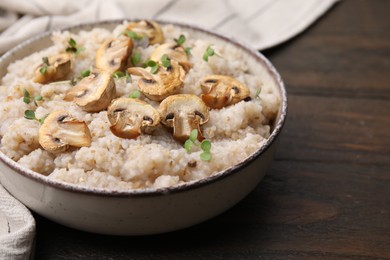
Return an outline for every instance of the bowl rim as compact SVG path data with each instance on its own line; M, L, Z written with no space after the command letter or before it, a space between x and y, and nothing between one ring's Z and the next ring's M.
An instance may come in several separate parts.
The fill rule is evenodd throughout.
M285 123L287 114L287 92L283 81L279 73L273 65L263 54L237 39L228 37L218 32L211 31L200 26L179 22L156 19L152 19L157 22L166 25L171 24L183 28L197 31L220 39L228 42L241 49L252 57L258 62L263 64L279 88L281 100L279 120L276 123L273 130L262 146L249 156L239 163L229 168L202 179L196 180L173 186L161 188L153 188L137 189L131 190L100 188L81 186L51 179L17 163L0 151L0 159L3 163L22 176L53 188L74 193L79 193L98 196L113 197L143 197L163 195L196 189L228 177L238 172L252 163L259 157L267 151L275 141L280 133ZM96 27L107 25L118 25L128 21L138 21L143 19L114 19L96 22L84 23L77 25L56 29L41 33L29 39L24 41L5 53L0 58L0 64L22 49L46 37L50 37L53 31L85 30Z

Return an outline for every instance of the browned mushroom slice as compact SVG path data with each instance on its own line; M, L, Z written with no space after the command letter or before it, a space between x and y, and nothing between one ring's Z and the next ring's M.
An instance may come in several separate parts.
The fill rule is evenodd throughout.
M229 76L219 75L209 75L200 80L200 85L203 93L202 100L211 108L219 109L239 102L243 100L248 98L250 94L249 88L239 81Z
M133 47L133 41L129 38L125 36L121 35L120 37L116 38L112 38L107 40L101 45L96 54L96 67L99 69L108 71L112 73L116 71L123 71L126 65L128 58L132 51Z
M160 121L160 115L157 110L147 103L143 101L138 99L128 98L123 97L113 100L111 104L107 110L107 115L109 120L111 124L110 128L113 134L119 137L124 138L130 138L128 139L136 138L142 133L151 134L155 128L159 125Z
M185 77L185 72L181 66L174 60L171 60L171 66L167 68L159 66L157 74L152 74L148 69L137 67L128 68L128 73L142 77L138 81L138 86L141 92L150 99L156 101L160 101L170 95L176 94L180 89L183 85Z
M170 60L175 60L183 67L185 71L189 71L191 67L189 60L184 48L182 46L175 43L166 43L157 47L153 52L150 57L151 60L160 61L162 56L166 54Z
M63 53L65 54L60 54L49 57L43 57L43 63L39 65L35 72L35 76L34 81L38 83L44 84L56 81L65 79L69 73L71 68L71 57L69 53Z
M160 44L164 42L164 36L160 26L157 22L145 20L141 20L143 21L129 23L127 27L127 30L135 32L137 35L144 36L148 37L149 43L151 45L159 43Z
M112 100L115 96L116 92L115 83L109 72L105 71L99 72L92 72L89 76L84 78L75 86L69 90L67 92L63 100L69 101L73 101L85 111L90 112L98 112L107 108Z
M184 143L188 139L190 134L192 130L197 129L198 133L198 138L200 141L204 139L200 129L200 126L204 124L208 121L209 117L209 113L208 108L200 98L195 95L187 94L176 94L168 97L161 102L159 107L159 111L162 118L161 121L166 126L173 128L173 135L174 139L180 142Z
M69 146L80 147L86 146L90 146L91 142L91 135L88 127L84 121L80 121L76 119L68 112L64 110L58 110L50 113L42 125L39 130L39 142L44 149L50 152L63 152L68 149Z

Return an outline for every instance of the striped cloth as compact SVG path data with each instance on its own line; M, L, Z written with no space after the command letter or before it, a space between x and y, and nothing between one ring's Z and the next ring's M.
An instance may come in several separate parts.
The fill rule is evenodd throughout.
M186 0L114 0L110 1L96 0L71 0L63 1L41 0L0 0L0 55L22 41L41 32L86 22L123 18L139 18L158 19L195 24L205 28L214 30L246 43L259 50L270 48L291 38L304 30L331 7L337 0L205 0L198 0L194 1Z
M304 30L331 7L337 0L195 0L114 0L110 1L96 0L68 0L64 1L42 0L0 0L0 55L24 40L42 32L76 24L103 20L125 18L138 18L157 19L195 24L204 28L211 29L246 43L259 50L269 48L288 40ZM0 259L28 259L32 248L35 231L35 222L29 211L5 191L0 184Z

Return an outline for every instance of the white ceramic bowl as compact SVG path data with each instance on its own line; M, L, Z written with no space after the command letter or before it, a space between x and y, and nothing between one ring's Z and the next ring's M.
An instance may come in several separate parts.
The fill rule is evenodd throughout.
M257 51L249 48L235 41L218 34L193 26L174 23L176 26L183 27L199 37L211 37L213 41L231 45L242 50L246 55L246 59L253 73L262 68L267 70L275 82L281 99L278 116L275 121L270 137L262 147L239 164L224 171L207 178L176 187L127 191L109 191L98 189L80 187L55 181L22 166L12 160L0 152L0 182L11 194L32 210L49 219L67 226L86 231L97 233L117 235L141 235L161 233L181 229L201 222L211 218L225 211L237 203L256 187L263 177L273 157L277 138L280 133L286 117L287 105L287 99L284 85L278 73L269 61ZM0 78L5 75L7 66L12 62L51 45L50 32L33 38L19 45L1 57L0 62ZM111 29L123 21L109 21L72 27L65 29L74 32L100 27Z

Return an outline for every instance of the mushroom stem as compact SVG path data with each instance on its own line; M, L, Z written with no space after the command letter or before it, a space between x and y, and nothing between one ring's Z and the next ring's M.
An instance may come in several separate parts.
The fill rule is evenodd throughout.
M173 119L173 135L174 139L178 141L183 143L187 140L190 135L192 130L196 129L198 133L197 137L199 141L202 141L204 138L201 131L200 127L200 123L199 116L192 114L187 114L189 115L181 116L177 117Z

